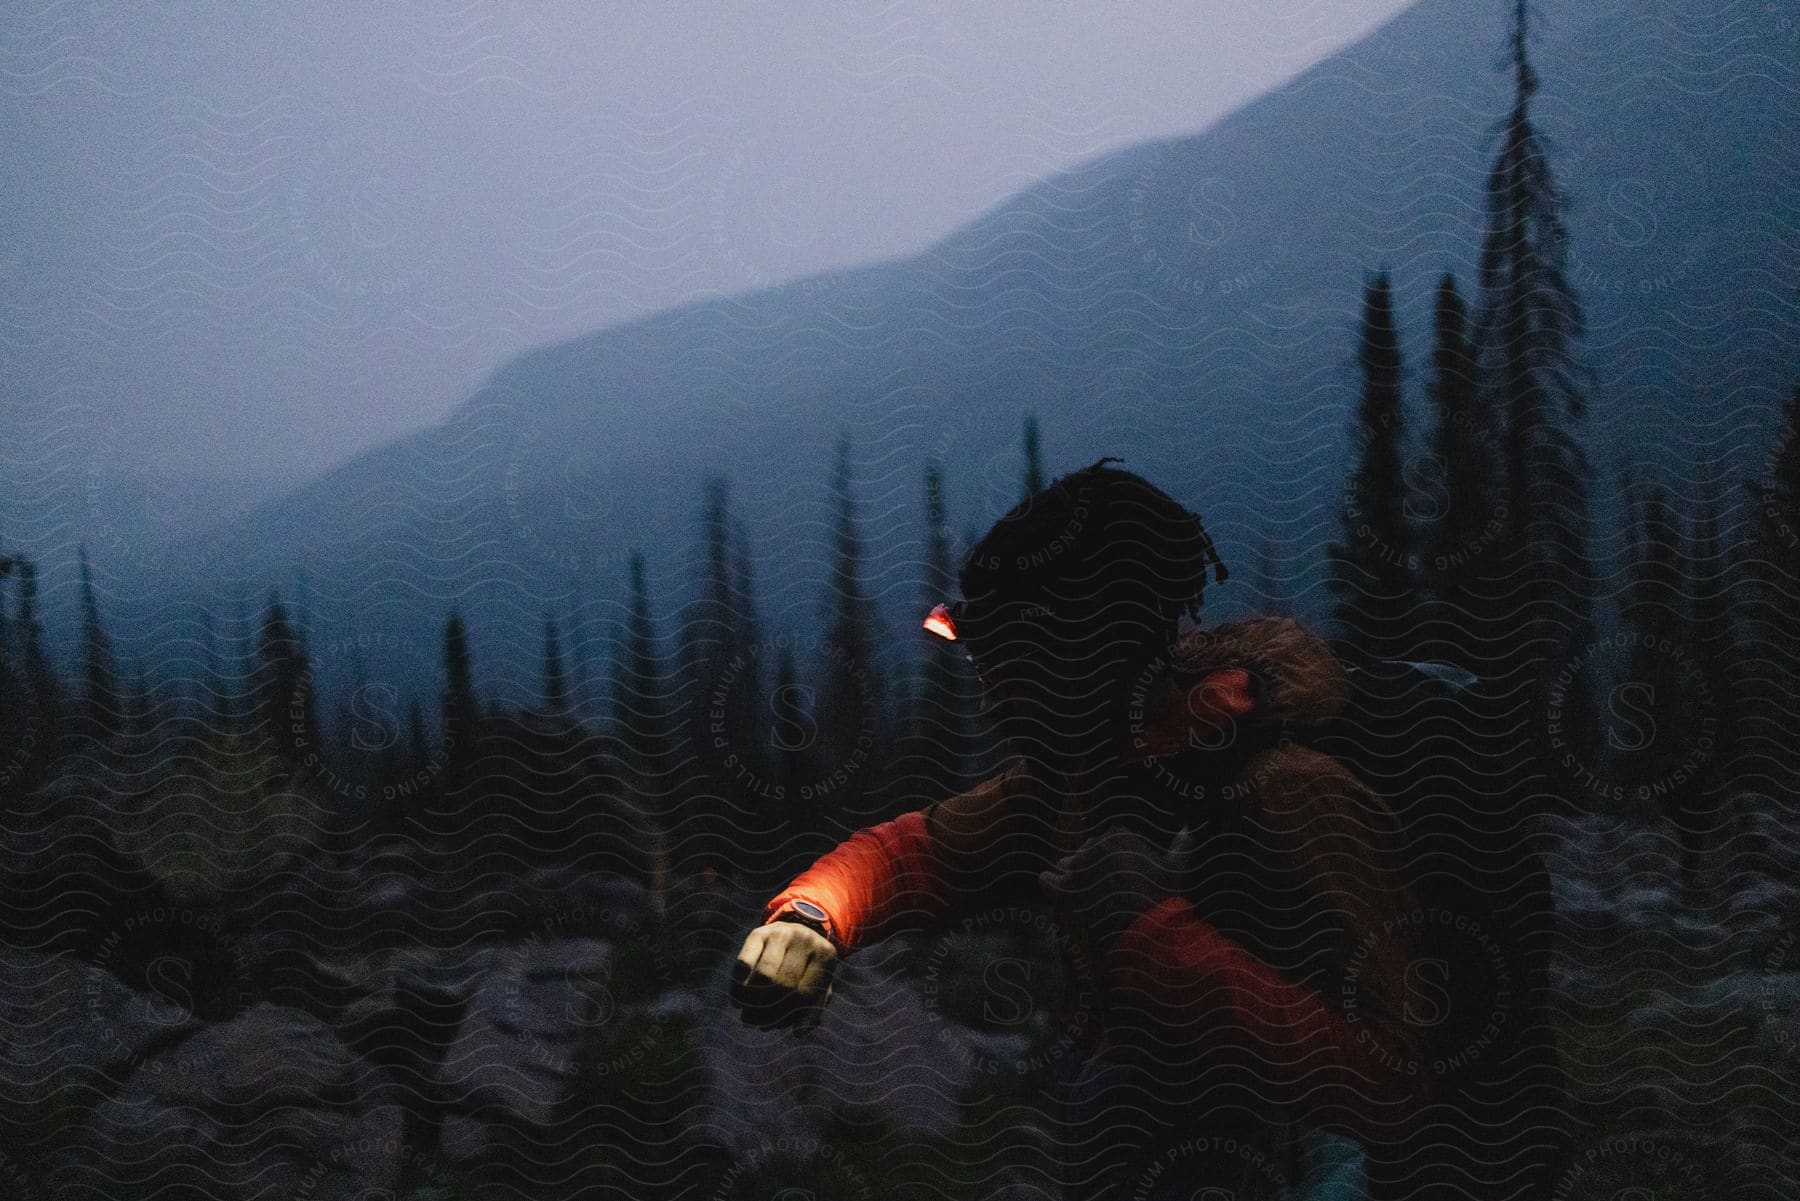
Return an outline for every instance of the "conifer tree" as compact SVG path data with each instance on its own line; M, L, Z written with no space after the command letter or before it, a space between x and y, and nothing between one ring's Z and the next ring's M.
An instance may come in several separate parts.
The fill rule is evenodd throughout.
M733 523L732 604L736 622L733 661L738 667L734 679L734 688L738 699L734 708L741 713L738 733L747 763L759 779L766 779L770 766L768 751L768 726L773 714L766 689L770 665L764 661L769 640L763 636L755 593L754 566L747 529L741 520Z
M720 475L707 478L701 520L704 555L704 571L682 635L684 672L691 689L704 694L722 658L729 654L737 632L738 618L734 605L736 589L733 580L728 481Z
M306 764L308 756L317 756L311 766L321 766L325 755L317 712L316 686L303 642L278 596L272 593L259 630L254 713L254 726L264 738L272 738L277 752L297 765Z
M23 672L32 702L41 718L39 724L44 732L40 739L46 755L57 746L62 725L62 688L44 645L42 621L37 608L37 578L35 564L27 560L18 560L16 566L19 579L19 595L16 621Z
M640 788L648 787L651 777L667 769L672 748L664 673L658 669L657 641L646 582L644 555L634 550L629 558L627 612L621 639L620 659L613 673L612 723L625 765L636 777Z
M966 658L959 647L928 637L923 640L923 660L917 693L911 700L912 718L909 732L913 753L922 758L923 788L930 796L948 795L957 786L969 747L973 686ZM924 502L926 525L925 586L921 612L952 597L955 586L942 467L934 461L925 465Z
M1683 640L1695 660L1697 681L1691 691L1691 755L1696 759L1690 806L1705 829L1717 829L1737 771L1737 737L1746 715L1743 704L1745 676L1740 666L1744 659L1739 636L1739 620L1733 600L1735 575L1731 552L1721 541L1719 497L1710 491L1699 499L1689 522L1682 575L1688 601L1686 617L1689 625ZM1694 474L1696 481L1706 479L1709 489L1717 476L1710 472Z
M1030 497L1045 488L1045 479L1042 464L1039 427L1035 414L1029 414L1026 419L1024 431L1024 497Z
M230 718L230 698L226 695L217 627L213 614L209 609L201 614L200 650L201 662L197 685L196 706L201 727L199 734L204 737Z
M568 717L571 713L570 697L557 624L553 616L545 613L543 627L542 704L545 714L557 717Z
M446 791L454 791L465 783L472 763L480 724L480 706L475 693L471 659L466 628L459 614L452 613L445 623L442 640L445 684L441 707L446 753L444 784Z
M745 764L757 757L755 731L761 697L755 639L750 558L742 529L730 516L728 480L716 476L709 483L703 520L706 572L700 586L699 618L687 628L686 650L699 661L694 673L699 689L697 710L707 715L708 730L703 742L715 753L714 758ZM742 782L758 784L761 778L745 781L744 773L727 769Z
M784 836L775 857L780 866L778 874L790 876L799 868L813 846L814 836L820 828L820 816L811 789L817 777L816 715L806 706L807 691L799 681L792 648L783 644L776 663L770 695L771 718L768 729L768 760L775 785Z
M48 705L53 698L45 694L44 682L38 678L34 655L41 655L41 647L36 647L35 580L29 564L16 557L0 558L0 582L16 577L20 583L17 619L5 613L6 592L0 591L0 658L0 822L8 816L7 801L27 795L54 749L55 727Z
M1650 487L1632 499L1634 541L1628 585L1620 603L1621 624L1626 634L1626 653L1619 680L1610 690L1606 712L1606 742L1617 766L1616 775L1628 787L1628 799L1646 818L1664 811L1656 793L1675 769L1673 759L1687 715L1687 701L1697 684L1683 664L1692 664L1683 642L1688 629L1685 618L1679 523L1664 492Z
M8 678L18 667L14 661L15 651L10 618L6 611L7 594L6 581L15 574L18 561L14 556L0 554L0 679Z
M1512 1199L1548 1195L1569 1165L1568 1098L1553 1039L1551 966L1557 932L1549 875L1537 838L1541 814L1564 806L1579 787L1547 762L1553 755L1543 705L1557 695L1555 674L1587 652L1592 640L1586 456L1570 431L1584 409L1574 348L1584 329L1584 314L1566 275L1565 203L1532 116L1540 82L1529 56L1529 0L1512 0L1506 46L1514 93L1486 182L1487 224L1479 254L1478 406L1494 420L1502 524L1480 554L1479 609L1469 631L1469 653L1481 681L1465 704L1468 772L1448 803L1464 807L1466 837L1425 835L1457 864L1435 903L1481 923L1510 975L1511 1014L1506 1030L1457 1081L1441 1081L1454 1095L1442 1108L1452 1127L1393 1154L1378 1148L1368 1164L1368 1190L1374 1195L1475 1195ZM1484 970L1456 940L1447 939L1433 950L1456 960L1460 988L1466 994ZM1591 701L1580 687L1562 698L1571 728L1586 728Z
M79 549L79 599L82 639L83 691L79 723L80 733L89 738L105 739L117 731L121 703L112 644L102 622L87 555L84 546Z
M1496 440L1489 412L1479 405L1476 353L1465 306L1454 273L1446 272L1439 283L1434 306L1434 345L1429 397L1433 421L1426 461L1414 474L1432 490L1414 503L1420 522L1420 562L1431 607L1423 627L1421 656L1451 662L1480 675L1487 670L1479 627L1492 619L1492 601L1481 590L1485 557L1492 558L1498 525L1505 520L1505 504L1493 456Z
M1339 595L1336 616L1340 628L1364 653L1377 660L1406 658L1414 652L1417 593L1415 538L1408 518L1403 465L1402 361L1389 278L1384 270L1365 286L1359 356L1361 388L1354 433L1358 456L1342 509L1342 539L1332 548L1334 589Z
M870 773L880 757L875 741L883 719L880 701L882 690L872 651L872 606L863 581L863 543L852 477L849 439L840 439L830 485L836 508L830 573L828 577L826 640L818 670L821 681L819 717L824 770L838 790L830 807L854 824L861 817L856 808L871 786Z
M1248 574L1250 587L1255 594L1254 601L1259 612L1275 615L1291 615L1292 606L1286 582L1271 550L1271 541L1266 531L1259 529L1251 534L1251 568Z
M1791 390L1775 439L1775 452L1765 472L1750 487L1756 535L1747 566L1754 587L1746 606L1744 660L1751 668L1744 685L1752 698L1740 741L1740 762L1747 786L1792 800L1800 794L1800 708L1800 604L1800 384Z
M1508 42L1515 97L1501 129L1502 143L1487 180L1488 225L1479 258L1483 301L1481 347L1491 364L1507 520L1496 564L1503 573L1497 585L1516 597L1495 636L1514 695L1528 696L1540 682L1550 657L1591 635L1587 497L1589 464L1569 425L1585 413L1574 346L1585 330L1585 313L1564 271L1568 233L1562 216L1567 201L1554 176L1531 112L1540 83L1529 57L1529 0L1515 0Z
M423 708L415 697L408 703L407 728L407 763L411 773L428 774L432 769L433 754L428 740Z
M150 735L153 709L153 689L141 662L133 662L128 666L120 692L120 702L118 728L119 733L139 746Z

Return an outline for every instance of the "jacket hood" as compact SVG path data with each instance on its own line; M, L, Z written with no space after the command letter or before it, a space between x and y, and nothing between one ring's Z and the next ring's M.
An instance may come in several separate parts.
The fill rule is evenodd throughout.
M1351 703L1354 687L1344 664L1319 635L1291 617L1263 616L1188 630L1179 637L1171 655L1173 675L1202 674L1223 668L1242 667L1256 676L1262 685L1261 714L1272 722L1285 723L1297 729L1317 729L1330 724Z

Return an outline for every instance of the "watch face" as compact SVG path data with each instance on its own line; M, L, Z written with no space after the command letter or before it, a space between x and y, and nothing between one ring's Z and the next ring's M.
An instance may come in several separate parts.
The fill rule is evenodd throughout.
M805 900L796 900L792 904L793 911L807 918L822 922L828 922L828 915L817 905Z

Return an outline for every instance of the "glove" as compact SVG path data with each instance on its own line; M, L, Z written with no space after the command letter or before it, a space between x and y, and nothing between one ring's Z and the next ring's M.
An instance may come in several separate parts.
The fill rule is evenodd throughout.
M830 940L805 924L777 919L750 931L732 968L730 999L745 1024L760 1028L810 1029L818 1024L829 999L838 953Z
M1141 834L1117 827L1088 839L1078 850L1038 875L1050 899L1063 901L1102 946L1111 945L1136 917L1168 896L1180 892L1192 862L1195 840L1189 828L1183 827L1166 853Z

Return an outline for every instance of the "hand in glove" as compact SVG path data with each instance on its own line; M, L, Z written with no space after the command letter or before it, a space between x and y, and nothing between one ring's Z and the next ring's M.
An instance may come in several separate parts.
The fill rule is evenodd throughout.
M729 998L746 1024L762 1028L788 1028L801 1032L816 1026L831 995L838 955L832 943L815 930L796 922L777 920L751 930L732 967Z
M1102 947L1110 944L1143 912L1181 889L1191 862L1196 839L1185 826L1166 852L1142 835L1126 829L1113 829L1089 838L1078 850L1039 875L1049 897L1065 901Z

